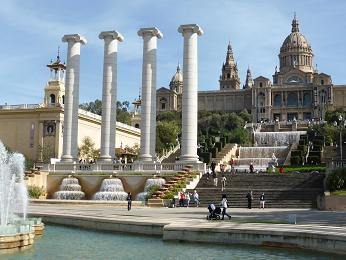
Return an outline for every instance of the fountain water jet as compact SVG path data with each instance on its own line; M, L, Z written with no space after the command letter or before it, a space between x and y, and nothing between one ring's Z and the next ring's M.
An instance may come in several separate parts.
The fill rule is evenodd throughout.
M55 199L68 200L80 200L84 198L86 193L82 192L81 186L79 185L79 181L76 177L68 176L62 180L59 191L58 191L54 193L54 197Z
M34 226L40 226L42 232L43 228L43 224L40 219L27 219L28 194L26 184L24 178L24 162L25 160L23 155L18 153L13 153L7 152L5 147L0 140L0 250L6 250L15 248L19 248L31 245L35 236L35 230Z
M119 200L123 201L127 199L127 194L124 190L124 188L121 179L117 178L112 178L112 177L103 180L101 186L100 191L95 194L93 198L95 200Z
M291 131L287 132L254 132L254 142L259 146L277 146L290 145L294 143L298 143L300 138L300 135L306 134L306 131Z

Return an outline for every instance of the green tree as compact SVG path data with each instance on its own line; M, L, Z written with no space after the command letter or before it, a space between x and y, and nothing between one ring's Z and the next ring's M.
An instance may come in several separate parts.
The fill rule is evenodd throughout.
M159 121L157 122L156 141L156 152L160 154L163 150L164 149L168 149L172 146L175 146L177 143L178 133L179 135L180 130L176 122L174 121Z
M94 102L84 103L80 104L79 106L80 108L93 113L95 114L102 115L102 101L98 99L97 98Z
M89 160L91 159L96 160L99 158L100 154L100 150L95 148L95 142L89 137L87 136L82 139L82 141L81 145L78 149L78 157L84 159Z
M337 109L333 111L327 111L325 114L325 120L330 124L334 124L334 122L340 123L339 122L339 117L342 116L344 120L345 118L345 114L343 110L341 109Z

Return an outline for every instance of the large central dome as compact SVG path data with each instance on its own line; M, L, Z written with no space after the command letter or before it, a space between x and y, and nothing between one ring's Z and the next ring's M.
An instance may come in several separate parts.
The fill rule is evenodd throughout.
M279 56L280 60L280 71L283 72L287 71L293 68L299 69L305 72L313 72L313 62L312 60L313 54L311 46L307 40L304 35L299 32L299 23L295 15L292 23L292 27L291 34L288 35L284 41L281 47Z

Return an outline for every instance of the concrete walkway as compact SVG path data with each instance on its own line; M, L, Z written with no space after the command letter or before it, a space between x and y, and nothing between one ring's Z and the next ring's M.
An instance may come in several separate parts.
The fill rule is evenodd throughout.
M302 209L231 209L227 212L232 214L232 220L218 221L206 221L208 211L204 208L158 208L134 207L130 212L125 208L110 204L106 205L91 204L87 205L69 204L33 204L29 206L29 215L41 216L46 223L52 223L82 227L109 231L126 232L161 236L165 240L173 240L201 242L237 243L246 244L306 248L328 252L346 254L346 212L332 212ZM287 222L288 216L296 214L297 224L282 224Z
M116 204L100 205L95 204L89 205L49 204L30 204L28 212L32 214L55 214L74 215L113 218L125 217L126 218L150 218L161 221L164 223L169 223L177 221L196 220L205 220L208 213L207 208L197 208L193 207L187 208L156 208L138 207L134 206L130 212L125 207L120 207ZM343 226L346 228L346 211L322 211L311 209L261 209L255 208L251 209L231 208L227 212L232 215L232 221L249 222L287 222L289 215L296 214L297 225L306 224L312 225Z

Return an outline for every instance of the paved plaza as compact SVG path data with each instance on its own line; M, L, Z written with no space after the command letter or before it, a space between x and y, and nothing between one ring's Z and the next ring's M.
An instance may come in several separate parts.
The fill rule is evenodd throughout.
M167 224L178 221L200 221L209 223L205 220L208 212L207 208L197 208L193 207L187 208L163 208L133 207L131 211L127 211L127 209L111 203L103 205L91 204L86 204L82 205L65 203L67 204L30 204L28 214L53 215L57 214L61 215L88 216L113 219L133 220L150 220ZM330 211L322 211L311 209L275 209L269 208L264 210L256 208L251 209L231 208L226 211L232 215L232 220L229 222L256 222L262 222L266 223L271 222L286 222L289 215L296 214L297 225L315 225L344 227L346 232L346 212Z

